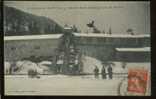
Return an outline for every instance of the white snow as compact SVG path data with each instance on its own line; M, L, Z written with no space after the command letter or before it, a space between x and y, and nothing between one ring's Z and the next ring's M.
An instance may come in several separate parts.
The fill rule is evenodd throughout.
M52 72L50 68L52 66L52 62L48 61L41 61L43 62L37 63L38 67L42 69L43 70L42 74L51 74Z
M117 51L130 51L137 52L135 51L144 52L149 52L150 51L150 47L145 47L141 48L116 48Z
M17 61L15 67L13 68L18 68L18 70L14 72L12 71L13 74L28 74L28 72L31 68L31 70L35 70L40 74L51 74L52 72L50 70L51 65L52 67L52 62L48 61L43 61L39 63L36 63L26 60L22 61ZM11 66L11 62L4 61L6 62L4 62L5 66L5 74L8 74L9 72L9 70Z
M116 65L112 66L113 70L113 73L128 73L128 69L134 68L132 69L139 68L144 68L150 71L151 64L148 62L127 62L126 65L125 69L122 68L122 62L111 62L115 64ZM100 71L98 72L101 72L102 66L103 66L101 61L96 59L96 58L91 57L87 56L83 56L82 63L83 61L83 67L84 65L83 69L84 73L92 73L93 75L93 71L96 65L98 67ZM106 72L108 72L107 69L109 67L104 67L106 68Z
M40 79L36 78L30 78L26 75L20 75L14 76L8 75L6 76L5 77L5 95L92 95L118 95L118 89L119 85L123 79L123 77L116 77L111 80L109 79L101 79L101 76L99 79L95 79L93 75L81 76L76 76L58 75L40 75ZM121 89L124 89L125 91L126 86ZM149 91L148 96L150 93Z
M117 91L118 85L121 80L121 78L110 80L102 80L101 78L96 80L92 74L89 78L85 78L81 76L70 76L58 75L54 75L48 76L43 75L39 78L41 79L33 78L33 79L26 76L5 76L5 95L117 95Z
M83 56L82 63L83 61L83 72L86 73L93 73L93 71L96 65L98 67L99 69L100 70L101 70L103 65L102 64L100 60L98 60L95 58L87 56Z
M108 78L106 79L102 79L100 74L99 79L95 79L93 75L74 76L62 75L61 74L57 75L38 75L40 76L39 80L38 78L29 78L28 75L5 75L5 95L118 95L118 90L119 84L123 78L127 76L128 70L132 68L137 68L135 69L142 68L147 69L149 72L149 78L150 76L150 70L151 64L146 62L144 64L143 62L139 63L126 63L126 67L127 68L123 69L121 63L123 62L113 62L116 66L112 66L113 70L114 73L126 73L122 75L118 75L114 74L112 81ZM17 62L19 66L19 68L22 63L23 65L21 71L22 73L27 72L28 68L29 69L49 70L48 66L43 64L49 63L48 64L51 62L45 61L41 62L41 64L38 63L38 65L34 63L29 61L25 61L24 65L22 60ZM94 66L98 66L101 71L102 65L101 61L94 58L88 56L84 56L83 59L84 65L84 71L89 73L93 72ZM6 63L4 64L9 66L9 62L4 62ZM150 78L148 81L150 82ZM150 93L149 91L148 96Z
M7 61L5 61L4 64L4 69L5 69L4 73L7 74L9 73L9 70L11 66L11 63Z
M43 61L39 63L38 64L42 65L40 64L45 65L52 65L52 62L50 61Z
M63 59L62 61L61 59L57 61L57 64L63 64Z
M38 66L37 64L30 61L17 61L16 64L16 68L20 69L17 71L13 73L16 74L28 74L28 72L30 69L33 70L37 71L38 73L43 74L43 69Z
M47 35L32 35L18 36L6 36L4 37L4 41L13 40L28 40L41 39L56 39L60 38L63 34L51 34Z
M139 35L132 35L126 34L128 35L124 34L126 35L116 34L103 34L89 33L85 34L87 33L72 33L76 36L81 37L108 37L121 38L139 38L150 37L150 35L143 34Z

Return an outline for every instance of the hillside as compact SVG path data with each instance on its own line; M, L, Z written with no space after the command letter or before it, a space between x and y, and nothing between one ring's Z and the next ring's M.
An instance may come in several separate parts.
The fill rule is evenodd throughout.
M29 35L46 34L54 34L61 33L63 32L63 28L54 21L48 18L42 16L38 16L24 12L15 8L11 7L4 6L4 35L6 36L23 35Z

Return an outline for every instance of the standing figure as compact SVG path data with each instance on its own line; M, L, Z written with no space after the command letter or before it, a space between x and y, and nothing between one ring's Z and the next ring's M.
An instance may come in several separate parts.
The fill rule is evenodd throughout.
M94 72L95 78L99 78L99 70L97 66L96 66L94 70Z
M101 71L102 79L106 79L106 71L104 66L103 66Z
M110 65L108 68L108 74L110 79L114 78L113 77L112 67Z

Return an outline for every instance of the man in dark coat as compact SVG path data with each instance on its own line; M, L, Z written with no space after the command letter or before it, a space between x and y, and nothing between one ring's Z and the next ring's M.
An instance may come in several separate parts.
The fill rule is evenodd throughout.
M99 78L99 70L97 66L95 66L94 72L95 78Z
M106 79L106 71L104 66L103 66L101 71L102 79Z
M110 65L108 68L108 74L110 79L114 78L113 77L112 67Z

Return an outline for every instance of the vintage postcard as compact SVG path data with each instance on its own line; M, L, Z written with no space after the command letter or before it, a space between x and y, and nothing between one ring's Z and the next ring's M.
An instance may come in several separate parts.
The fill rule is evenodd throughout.
M4 1L4 52L5 84L4 88L5 95L45 95L51 96L55 95L82 96L147 96L151 96L151 65L150 61L151 51L150 38L151 40L150 23L150 2L146 1L139 2L135 1L128 2L126 1L115 2L101 1L60 1L62 2L54 1Z

